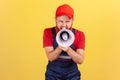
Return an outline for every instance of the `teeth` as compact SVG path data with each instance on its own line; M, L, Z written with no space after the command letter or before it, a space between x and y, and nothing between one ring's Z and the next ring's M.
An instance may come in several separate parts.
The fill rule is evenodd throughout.
M66 29L64 26L62 29Z

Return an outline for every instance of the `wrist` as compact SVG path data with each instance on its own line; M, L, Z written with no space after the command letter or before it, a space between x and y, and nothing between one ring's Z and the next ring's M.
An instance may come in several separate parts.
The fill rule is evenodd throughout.
M70 48L69 46L68 49L67 48L66 52L69 52L69 48Z

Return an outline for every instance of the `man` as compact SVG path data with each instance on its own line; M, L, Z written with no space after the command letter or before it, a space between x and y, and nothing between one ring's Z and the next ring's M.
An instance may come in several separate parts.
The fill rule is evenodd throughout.
M43 45L45 49L46 54L49 61L47 67L45 77L46 80L80 80L80 75L81 77L80 71L78 69L77 64L79 64L83 63L84 57L85 41L85 37L83 32L73 28L72 27L74 16L74 12L73 8L69 5L68 4L65 4L61 5L57 8L55 18L56 22L56 26L54 27L48 28L44 30L43 41ZM72 45L67 47L60 46L56 41L56 34L62 29L64 28L71 30L74 33L75 39ZM62 55L64 55L64 57L59 57Z

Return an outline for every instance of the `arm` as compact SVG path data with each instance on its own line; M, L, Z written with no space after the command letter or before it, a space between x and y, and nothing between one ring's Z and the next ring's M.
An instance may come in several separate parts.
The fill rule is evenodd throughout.
M84 55L85 41L85 36L83 32L76 30L76 34L75 32L76 36L75 34L76 42L76 50L75 51L69 47L68 46L67 54L71 57L73 61L79 64L82 64L84 60Z
M62 50L59 46L55 49L51 46L49 47L45 47L45 51L48 58L48 60L53 61L57 59L62 51Z
M79 64L82 64L84 59L84 50L82 49L78 49L75 51L69 47L67 51L68 55L71 57L73 61Z
M43 41L43 46L45 49L46 54L49 61L53 61L57 59L62 50L58 47L55 49L53 47L53 39L51 38L53 38L51 30L51 28L48 28L44 30Z

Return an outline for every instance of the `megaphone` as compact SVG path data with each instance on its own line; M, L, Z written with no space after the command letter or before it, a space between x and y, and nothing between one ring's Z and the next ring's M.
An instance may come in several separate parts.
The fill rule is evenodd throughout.
M75 38L74 37L74 33L72 31L65 28L64 28L58 32L56 36L56 41L58 44L59 45L63 47L68 47L73 44Z

